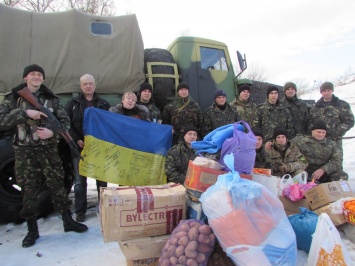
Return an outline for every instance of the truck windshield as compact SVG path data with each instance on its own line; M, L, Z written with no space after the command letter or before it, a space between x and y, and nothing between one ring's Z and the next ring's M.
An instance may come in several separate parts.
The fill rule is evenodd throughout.
M201 63L201 68L204 69L212 69L217 70L228 71L227 63L226 62L226 58L224 50L204 47L200 47Z

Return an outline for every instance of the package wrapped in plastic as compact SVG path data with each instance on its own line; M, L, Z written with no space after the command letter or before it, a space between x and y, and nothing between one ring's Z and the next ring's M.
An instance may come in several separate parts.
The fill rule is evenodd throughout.
M208 218L209 223L224 250L231 258L236 265L295 265L297 258L296 238L293 230L284 211L283 206L279 199L274 195L264 186L258 183L245 179L240 178L238 172L233 171L219 176L217 182L203 193L200 200L204 212ZM233 168L234 159L232 154L225 157L225 162L231 170Z
M201 221L191 219L189 220L181 220L172 233L169 239L162 250L162 253L158 262L158 266L181 265L191 265L206 266L209 258L214 249L215 241L215 236L210 227L211 226L205 224Z

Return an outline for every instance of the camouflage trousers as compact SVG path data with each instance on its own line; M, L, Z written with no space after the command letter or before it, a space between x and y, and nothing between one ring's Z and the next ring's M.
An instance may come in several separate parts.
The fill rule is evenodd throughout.
M334 181L339 181L340 179L344 180L348 180L348 174L342 170L340 169L330 174L324 173L322 177L319 179L317 183L324 183ZM309 167L305 170L308 174L308 182L312 181L312 175L316 170L320 168L320 167L315 168L313 167Z
M37 215L38 201L38 196L44 185L46 185L50 194L54 208L58 211L62 211L69 208L72 202L68 199L68 194L64 186L64 170L60 158L58 154L57 145L45 145L47 146L33 147L14 146L15 154L15 172L17 183L21 188L21 192L23 197L23 207L20 213L22 218L30 218Z

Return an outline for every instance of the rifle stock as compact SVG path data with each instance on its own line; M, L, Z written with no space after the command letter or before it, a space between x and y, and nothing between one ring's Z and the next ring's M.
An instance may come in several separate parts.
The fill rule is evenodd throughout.
M80 154L78 150L78 148L76 144L72 138L69 133L62 125L49 109L43 106L38 102L36 98L28 88L29 87L25 87L17 92L20 96L26 100L31 104L37 109L43 113L46 114L49 122L45 127L55 132L57 132L62 135L62 136L67 143L68 143L70 148L74 153L77 156L81 159L84 160L82 156Z

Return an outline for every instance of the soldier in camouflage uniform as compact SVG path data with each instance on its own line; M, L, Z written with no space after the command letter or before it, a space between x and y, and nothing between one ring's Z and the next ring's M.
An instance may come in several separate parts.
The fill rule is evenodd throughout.
M291 82L286 82L283 88L284 90L285 98L279 101L289 110L292 117L294 130L294 135L301 134L306 134L308 131L308 126L307 128L309 114L307 104L303 101L297 97L297 88L295 83ZM290 139L294 136L289 136Z
M217 90L214 95L214 101L212 105L206 109L203 115L203 120L201 132L202 136L203 137L215 129L219 127L239 121L237 110L229 105L226 101L226 92L222 90Z
M314 178L317 183L323 183L342 179L347 180L348 178L348 174L342 170L342 155L335 142L325 137L327 133L327 127L324 121L315 121L311 130L311 136L305 135L299 135L292 139L291 142L298 147L301 152L306 158L309 164L307 168L305 169L308 174L308 181L310 181Z
M37 110L26 100L18 95L18 91L26 87L30 90L40 103L51 111L60 122L64 126L69 130L70 121L68 116L64 109L59 103L59 99L52 92L52 91L42 84L45 77L45 73L42 67L34 64L24 68L23 77L26 82L12 89L12 99L7 99L2 102L0 106L0 130L8 130L16 127L16 132L14 137L15 165L15 173L17 182L21 189L23 200L23 207L19 215L27 220L28 233L23 240L22 247L28 247L34 245L39 236L37 221L37 208L38 202L37 197L41 187L45 184L48 188L55 209L61 211L63 222L65 232L69 231L82 232L88 229L86 225L78 223L72 219L69 207L71 203L64 185L64 172L58 152L57 146L60 135L56 132L46 128L48 121L45 114Z
M192 142L197 140L198 135L198 131L195 127L187 126L182 134L181 133L182 138L181 142L175 145L168 151L166 160L165 165L165 171L168 181L169 182L173 182L183 184L185 180L189 162L189 160L194 160L197 156L194 149L192 149L191 144Z
M148 83L141 83L140 87L137 104L146 106L150 114L150 120L153 122L160 123L162 122L161 113L159 109L156 106L152 97L153 90L151 85Z
M255 159L254 168L260 168L271 169L271 165L266 161L265 149L263 143L264 136L263 136L262 132L258 129L254 129L252 130L256 138L256 155Z
M264 141L272 140L273 132L276 127L284 127L288 136L293 136L293 124L291 115L287 108L278 100L279 93L277 87L271 85L267 90L267 98L266 102L257 106L253 122L252 127L261 129L261 130L265 137Z
M342 138L348 130L354 126L354 116L351 109L349 104L346 102L333 95L334 87L332 83L328 82L324 82L320 88L320 92L322 96L311 109L310 114L309 128L313 127L315 121L319 119L324 121L327 126L327 139L330 139L336 142L337 147L339 148L342 154Z
M286 174L290 174L293 177L304 171L307 167L308 163L304 155L300 151L298 147L293 144L287 139L286 130L283 128L275 128L273 136L273 140L270 149L265 149L266 155L266 161L271 165L272 175L281 177Z
M250 86L244 84L240 86L238 86L238 94L239 96L235 98L233 102L229 103L232 107L236 108L239 116L239 120L242 120L246 122L251 126L254 118L256 108L256 104L250 101L250 90L251 92Z
M177 143L181 138L181 134L185 129L187 127L192 126L196 128L200 132L203 119L203 114L198 104L190 98L189 93L189 87L187 83L181 82L177 87L177 97L170 103L166 105L163 111L162 116L162 124L168 124L173 126L173 145Z

